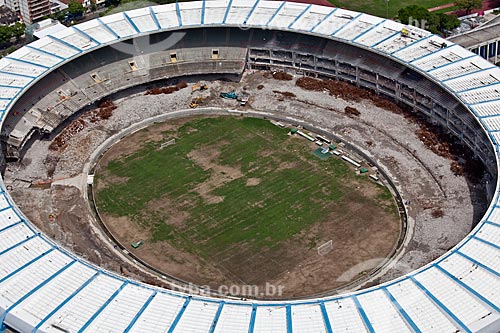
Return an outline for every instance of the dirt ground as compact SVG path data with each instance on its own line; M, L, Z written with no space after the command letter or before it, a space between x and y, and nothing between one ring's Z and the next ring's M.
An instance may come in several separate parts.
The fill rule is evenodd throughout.
M112 99L118 107L109 119L93 122L85 121L84 128L74 135L62 151L49 151L50 140L40 140L32 142L21 162L8 164L5 174L5 184L12 187L11 195L32 222L62 245L101 267L153 284L167 286L169 280L159 277L116 250L96 224L79 187L69 181L79 175L95 148L113 134L145 118L187 108L194 95L206 97L203 106L213 106L233 109L238 107L237 101L218 99L219 92L232 90L248 92L251 97L245 109L273 113L282 117L297 119L329 131L358 146L384 169L394 181L408 206L410 236L404 244L398 260L382 275L354 286L357 288L389 280L422 266L450 249L468 233L485 211L485 191L482 180L474 183L463 176L457 175L450 169L452 161L433 152L418 138L419 125L406 119L403 115L387 111L366 100L352 101L328 95L321 91L307 91L295 85L297 75L290 81L278 81L257 71L247 71L240 82L230 82L213 77L200 78L209 84L209 90L192 94L189 89L183 89L168 95L144 95L145 91L156 86L167 86L173 83L167 83L135 88L115 95ZM350 230L342 230L333 241L350 247L360 260L367 258L374 247L386 245L363 241L366 233L362 222ZM274 283L289 283L292 288L303 289L307 295L309 282L314 279L313 266L323 269L316 258L298 262L296 269L274 278ZM331 258L321 258L323 266L341 260L351 267L340 277L357 275L374 263L362 265L346 250L343 257L336 252ZM189 258L171 248L171 265L189 265L202 276L210 273L202 270ZM261 258L255 257L248 260L248 270L258 270ZM150 249L152 263L165 250L158 246ZM347 106L360 110L360 116L348 116L344 111ZM372 232L380 234L382 240L391 230L378 230L375 224ZM29 187L41 181L45 186ZM50 213L57 215L53 222L49 218ZM285 95L273 93L277 90L289 93ZM284 253L282 257L293 256L293 253ZM140 230L123 230L140 234ZM442 214L432 215L437 208ZM145 135L152 136L151 129ZM272 260L281 260L279 255Z

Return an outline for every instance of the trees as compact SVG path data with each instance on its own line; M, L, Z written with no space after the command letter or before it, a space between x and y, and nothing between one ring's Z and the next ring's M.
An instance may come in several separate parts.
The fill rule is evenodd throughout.
M437 14L428 11L426 8L415 5L411 5L400 9L398 12L398 20L402 23L412 25L429 31L438 34L443 32L446 30L451 30L459 26L460 22L455 15Z
M85 9L82 4L74 0L73 0L69 2L68 7L68 13L74 17L78 17L82 16L85 12Z
M462 9L466 11L466 14L469 14L472 9L475 9L482 8L482 0L455 0L455 5Z
M0 45L5 46L11 44L11 40L12 38L16 38L16 39L22 36L25 32L25 25L26 24L17 22L13 26L1 25L0 28Z

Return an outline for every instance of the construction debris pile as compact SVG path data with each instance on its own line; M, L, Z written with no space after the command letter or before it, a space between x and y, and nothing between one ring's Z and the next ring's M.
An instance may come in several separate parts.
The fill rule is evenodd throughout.
M146 91L145 95L150 95L169 94L178 91L187 87L188 86L186 82L182 81L177 84L173 86L164 87L162 88L154 88Z
M72 137L76 134L82 131L86 126L87 121L94 123L99 121L108 119L112 116L113 112L117 107L112 101L108 100L104 100L98 104L98 108L90 111L85 114L80 118L74 121L63 130L53 141L48 148L53 151L58 151L64 149L67 145Z
M82 131L85 127L85 121L81 118L74 121L63 130L53 141L50 145L48 149L55 151L65 148L72 137L76 134Z
M419 129L416 130L416 134L425 146L439 156L446 158L452 161L450 169L456 175L466 175L475 180L481 179L482 175L481 168L478 164L479 162L473 158L474 154L456 138L450 134L443 131L442 127L435 125L429 125L427 119L407 108L400 106L392 101L363 88L360 88L346 82L327 79L323 80L307 77L303 77L296 80L296 85L306 90L315 91L324 91L335 97L350 101L358 102L364 99L370 100L374 105L378 107L394 113L403 115L409 121L418 125ZM359 110L346 110L351 107L347 107L344 111L348 114L359 116Z
M279 101L283 101L286 98L295 98L296 96L295 94L291 92L283 91L273 90L273 94L274 93L280 96L278 98Z
M294 77L290 74L285 72L274 72L273 71L272 76L275 80L287 81L291 81L293 78Z

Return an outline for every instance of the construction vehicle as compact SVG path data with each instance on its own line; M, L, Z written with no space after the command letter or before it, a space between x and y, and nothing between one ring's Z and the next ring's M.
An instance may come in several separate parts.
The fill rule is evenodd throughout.
M203 91L208 89L208 85L206 84L196 83L198 84L193 85L192 88L192 93L199 90L199 91Z
M238 96L234 90L232 91L227 93L223 92L220 93L220 97L228 99L238 99Z
M189 106L191 107L189 108L197 108L201 103L203 99L201 96L199 97L198 97L194 99L192 99L192 101Z
M247 93L242 93L238 95L234 90L233 91L225 93L226 92L222 92L220 93L220 97L228 99L235 99L240 102L240 105L243 106L248 102L249 96Z

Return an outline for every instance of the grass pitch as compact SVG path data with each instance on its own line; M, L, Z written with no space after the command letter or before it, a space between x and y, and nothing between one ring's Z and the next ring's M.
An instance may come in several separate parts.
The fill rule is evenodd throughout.
M359 0L328 0L334 5L339 7L370 14L381 17L386 17L387 13L387 6L385 0L373 0L369 1ZM396 17L399 10L404 7L412 5L417 5L426 8L431 8L450 3L450 0L388 0L389 18L393 18ZM454 8L446 10L449 11L454 10L452 9Z
M234 279L247 282L255 276L255 271L243 268L247 259L265 256L269 261L259 260L267 280L288 270L286 256L290 254L292 267L308 257L316 256L316 247L333 237L330 233L343 230L353 221L352 214L358 214L357 218L368 227L373 216L385 216L398 222L397 209L388 189L372 184L366 177L357 176L343 161L333 158L323 161L313 155L311 143L301 138L288 136L289 130L276 127L267 121L250 118L219 117L189 120L178 128L166 131L134 148L132 153L107 161L97 173L96 201L101 212L115 218L125 217L148 234L147 243L167 243L176 249L200 257L202 262L218 266ZM176 144L159 150L160 143L176 137ZM281 255L282 262L277 265L268 259ZM124 242L131 243L136 235L126 235ZM366 212L353 212L354 207L367 207ZM141 134L148 137L147 129ZM376 208L380 213L371 213Z

